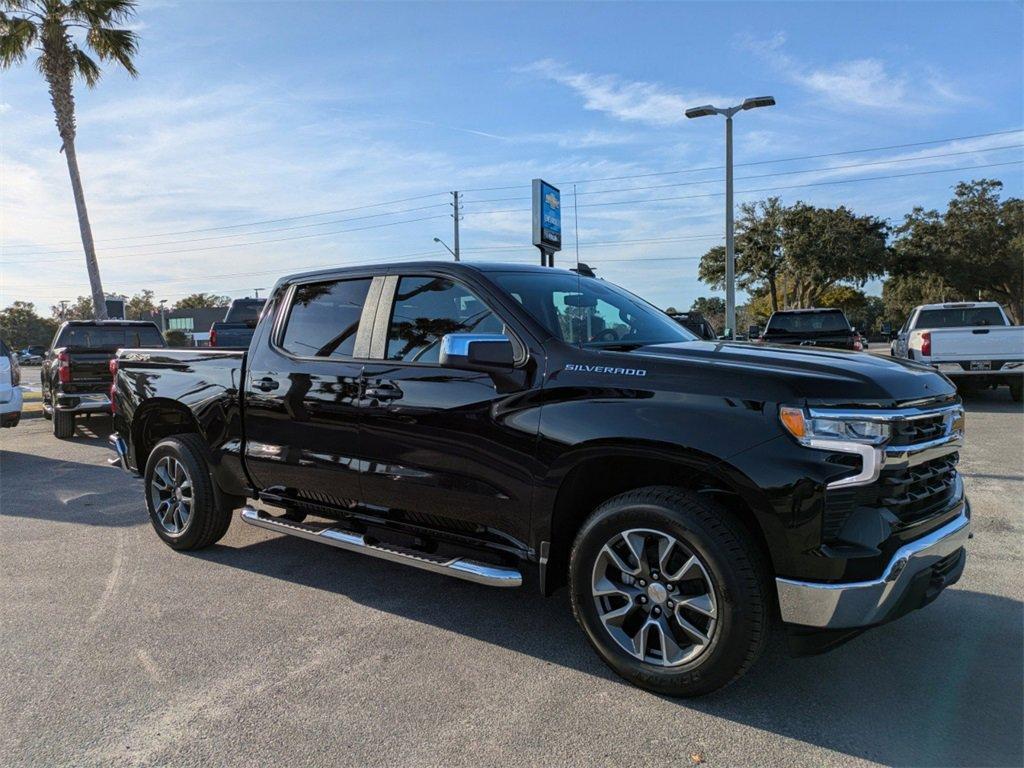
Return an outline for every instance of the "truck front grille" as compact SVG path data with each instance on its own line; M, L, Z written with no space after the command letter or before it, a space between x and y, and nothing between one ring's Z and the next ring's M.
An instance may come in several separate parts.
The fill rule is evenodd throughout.
M945 436L948 431L948 417L943 413L937 413L926 417L894 421L892 425L893 434L892 439L893 444L904 446L911 446L930 441Z
M862 507L887 511L893 530L900 530L922 521L943 510L952 502L958 486L956 468L959 454L953 453L910 467L882 471L878 481L870 485L831 489L826 492L821 536L823 541L832 543L840 540L843 526L854 511Z

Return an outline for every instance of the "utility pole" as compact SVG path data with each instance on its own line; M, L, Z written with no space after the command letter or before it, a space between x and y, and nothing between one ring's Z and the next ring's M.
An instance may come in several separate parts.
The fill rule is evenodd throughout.
M66 307L69 302L67 300L63 300L59 302L60 306L60 317L61 321L64 321L66 317Z
M459 231L460 209L460 192L456 191L452 191L453 201L454 236L453 243L454 246L453 251L454 258L456 262L460 261L460 240Z
M262 290L266 290L262 288L255 288L253 289L254 293L254 298L259 299L259 292Z
M167 329L166 324L166 307L167 299L159 300L159 307L161 322L161 330L162 334L166 334Z

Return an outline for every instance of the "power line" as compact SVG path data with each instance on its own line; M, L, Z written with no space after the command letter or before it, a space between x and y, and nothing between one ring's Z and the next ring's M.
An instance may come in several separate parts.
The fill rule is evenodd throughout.
M711 239L723 240L722 234L700 234L685 236L596 241L580 247L589 248L599 246L612 247L641 244L661 244ZM469 248L463 248L461 253L494 253L502 251L521 251L533 253L534 247L528 245L496 246ZM250 271L204 275L204 279L214 279L236 277L249 277L286 274L279 268L268 270ZM325 264L314 264L289 267L288 272L301 272L364 263L364 259L353 261L335 261ZM393 256L382 261L399 261L412 258L435 255L437 251L431 250ZM194 277L161 279L159 284L171 284L196 281ZM51 288L79 289L82 283L57 285L47 284ZM141 286L154 282L145 280L127 284Z
M750 166L834 157L868 152L910 148L919 146L1011 134L1022 132L1022 128L908 143L864 148L826 153L735 163L733 167ZM584 179L556 182L560 184L577 184L645 178L724 169L722 165L668 171ZM513 189L524 189L522 184L513 185L462 189L466 192L495 191Z
M269 219L228 225L158 233L154 233L147 235L127 236L103 239L103 243L148 238L170 236L248 227L266 224L279 223L361 210L376 207L414 201L449 194L445 192L436 192L427 194L340 209L273 219ZM41 244L37 247L52 247L64 245L76 245L78 241L65 241L60 243Z
M1023 164L1023 160L1021 160L946 169L938 169L900 174L827 181L801 184L737 190L736 194L805 188L838 184L844 184L912 177L917 176L964 171ZM588 204L589 208L608 206L651 203L724 196L723 191L693 195L606 202ZM531 209L499 209L483 211L466 211L464 215L476 215L502 213L516 213L529 212Z
M324 226L421 211L439 207L446 207L448 203L438 203L430 205L367 215L285 227L262 230L258 232L222 235L152 243L146 244L130 244L118 246L111 246L106 250L146 248L217 240L233 237L240 237L265 234L284 231L291 231L313 227ZM21 253L7 254L14 256L55 255L65 253L79 253L75 250L53 251L34 253ZM105 256L105 258L125 258L116 256ZM136 254L128 254L129 257Z
M821 173L890 164L919 162L927 160L979 154L1009 149L1024 149L1024 144L1013 144L965 151L926 155L910 158L902 158L855 163L807 169L802 169L736 177L737 180L764 178L811 173ZM632 187L622 187L611 189L580 192L580 196L642 191L715 183L722 183L720 178L659 185ZM491 202L520 201L530 199L523 196L488 198L468 201L472 204Z

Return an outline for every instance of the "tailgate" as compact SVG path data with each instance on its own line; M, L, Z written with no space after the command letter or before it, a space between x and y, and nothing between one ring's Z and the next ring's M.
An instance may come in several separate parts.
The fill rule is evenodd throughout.
M986 327L937 329L930 330L932 342L931 362L954 362L978 360L999 361L1014 361L1024 359L1024 326Z
M105 391L109 388L112 378L109 368L110 361L114 358L116 351L74 351L68 350L69 362L71 373L71 380L63 385L63 391L68 392L92 392Z

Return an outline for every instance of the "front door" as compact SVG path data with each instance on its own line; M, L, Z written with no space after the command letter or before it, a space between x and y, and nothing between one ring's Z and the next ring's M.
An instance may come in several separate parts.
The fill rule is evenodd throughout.
M374 351L386 359L366 364L361 448L367 461L362 482L363 498L367 503L439 518L443 526L455 521L465 525L495 527L523 541L528 539L532 460L537 424L518 418L516 400L529 387L532 372L515 370L510 381L497 382L488 374L439 367L440 338L449 333L507 333L505 323L469 289L446 277L406 275L389 278L379 313L391 312L377 317L377 328L388 333L383 348Z
M366 277L323 279L291 285L279 299L275 324L263 323L264 331L252 342L246 383L245 418L247 468L259 489L277 495L333 506L344 506L360 498L359 424L362 359L367 348L381 279Z

